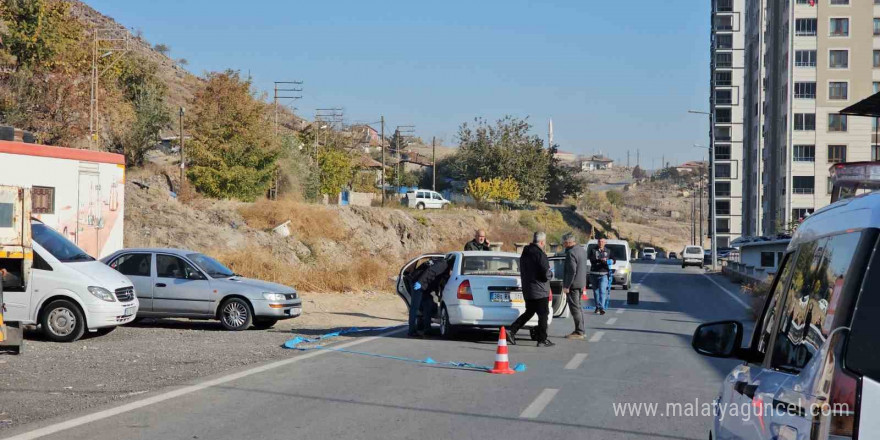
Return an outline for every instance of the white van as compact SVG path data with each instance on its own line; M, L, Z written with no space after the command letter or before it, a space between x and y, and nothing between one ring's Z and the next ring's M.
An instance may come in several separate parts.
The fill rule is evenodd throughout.
M703 269L704 265L704 249L700 246L687 246L681 251L682 268L691 265L698 266Z
M628 290L631 286L632 272L632 267L629 257L631 254L629 243L625 240L606 239L606 246L609 250L615 263L610 267L614 272L612 279L612 287L618 285ZM588 254L594 249L598 247L598 240L594 239L588 242L585 246ZM587 264L589 270L590 264L588 260Z
M129 323L135 319L139 306L132 283L128 278L93 258L53 229L36 220L31 222L33 254L33 265L24 289L3 291L7 310L4 319L32 325L39 324L47 339L59 342L70 342L79 339L86 330L108 333L117 326Z
M407 207L421 210L434 208L435 209L446 209L451 203L438 193L434 191L418 189L418 190L408 191L405 196L404 203Z

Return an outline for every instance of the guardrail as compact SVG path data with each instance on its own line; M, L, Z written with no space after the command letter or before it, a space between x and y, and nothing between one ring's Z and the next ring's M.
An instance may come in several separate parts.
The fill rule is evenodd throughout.
M726 276L735 282L754 282L758 283L766 281L776 273L772 271L769 271L765 268L757 267L739 262L729 261L722 267L722 274Z

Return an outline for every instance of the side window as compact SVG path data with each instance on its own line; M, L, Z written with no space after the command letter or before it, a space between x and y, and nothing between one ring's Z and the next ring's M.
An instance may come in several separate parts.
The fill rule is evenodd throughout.
M784 298L783 294L794 265L792 259L795 257L789 257L782 264L780 275L776 279L772 289L768 294L770 299L768 305L761 322L756 328L760 328L760 332L757 336L758 338L756 349L762 356L766 355L775 326L779 316L779 312Z
M164 278L187 279L200 279L202 278L198 271L185 261L176 256L157 254L156 256L157 272L157 277Z
M861 237L861 232L855 232L822 239L801 245L800 252L794 266L791 282L786 295L787 299L771 355L771 367L798 373L815 355L833 329L836 305L840 301L846 276Z
M442 197L437 193L432 193L432 196L433 200L442 200Z
M136 254L126 254L121 256L112 262L110 266L121 273L128 276L144 276L149 277L151 274L151 254L134 253Z
M53 271L52 267L48 263L38 252L34 251L33 254L33 260L32 269L42 270L47 271Z

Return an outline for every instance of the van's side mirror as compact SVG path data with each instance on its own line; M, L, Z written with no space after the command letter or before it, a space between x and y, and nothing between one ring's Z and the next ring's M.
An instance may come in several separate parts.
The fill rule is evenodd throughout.
M700 325L695 331L692 340L692 346L696 352L702 355L721 358L729 358L738 356L741 352L741 346L743 338L743 325L737 321L720 321Z

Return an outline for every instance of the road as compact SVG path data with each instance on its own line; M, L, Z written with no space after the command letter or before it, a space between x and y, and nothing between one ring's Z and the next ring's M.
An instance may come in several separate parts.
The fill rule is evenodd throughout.
M510 348L511 363L526 363L527 371L508 376L329 351L309 351L281 361L137 398L131 402L20 428L4 434L15 440L36 438L97 440L124 439L333 439L340 438L509 439L558 438L645 439L706 439L711 420L708 414L663 417L668 405L711 404L723 377L735 362L701 357L690 348L690 335L700 322L733 318L745 320L750 316L733 285L716 276L707 276L699 269L660 263L634 263L633 282L640 283L641 301L637 306L625 306L625 291L613 290L611 309L605 316L587 314L588 341L572 341L561 338L572 331L571 319L553 321L550 333L558 346L538 349L528 340ZM498 332L470 331L453 340L403 338L401 333L365 337L346 343L353 350L419 359L450 360L492 365ZM614 404L659 403L657 416L615 415Z

